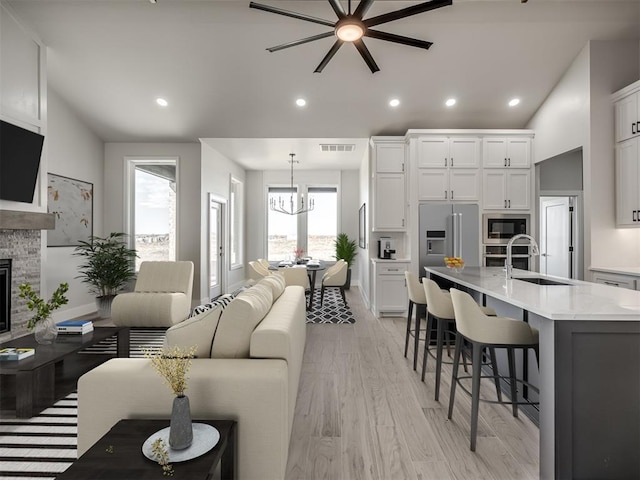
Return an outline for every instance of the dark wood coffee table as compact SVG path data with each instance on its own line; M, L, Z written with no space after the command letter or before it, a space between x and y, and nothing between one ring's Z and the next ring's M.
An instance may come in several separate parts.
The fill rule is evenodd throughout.
M81 374L96 366L96 360L100 363L106 358L103 354L98 357L91 355L79 355L75 357L90 357L85 359L85 368L74 368L70 365L64 365L65 370L72 373L65 378L66 384L63 388L60 381L56 386L56 366L61 364L66 360L71 360L76 353L85 348L93 345L112 336L117 334L117 357L129 357L129 327L95 327L94 331L84 335L59 335L54 343L50 345L40 345L36 343L33 334L15 339L0 345L1 348L14 347L35 348L35 355L19 361L0 361L0 376L15 376L15 389L16 418L29 418L50 406L59 398L63 397L75 389L75 383ZM3 397L8 389L3 388Z
M138 480L170 478L177 480L211 480L217 467L220 462L221 479L226 480L235 480L236 422L231 420L193 420L194 422L210 424L220 432L220 440L213 449L201 456L187 461L172 464L174 472L173 477L163 477L162 468L158 463L146 458L142 452L142 446L145 440L154 433L169 425L169 419L164 420L121 420L63 473L57 476L56 480L88 480L92 479L111 480L134 479Z

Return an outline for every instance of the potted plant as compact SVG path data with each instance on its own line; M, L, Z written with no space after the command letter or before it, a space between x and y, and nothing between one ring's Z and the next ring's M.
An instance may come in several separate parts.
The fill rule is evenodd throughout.
M350 239L346 233L339 233L335 241L336 253L335 258L338 260L342 259L348 264L347 279L345 285L345 289L349 289L351 280L351 267L357 254L357 245L355 241Z
M47 302L40 298L29 283L24 283L19 285L19 297L27 300L27 308L32 311L35 311L35 315L28 320L27 327L30 330L35 329L34 333L36 342L40 344L50 344L54 342L57 335L57 330L56 325L51 316L52 311L69 302L65 294L69 288L69 284L65 282L60 284L53 294L51 299Z
M119 291L135 276L134 265L134 258L137 257L136 250L128 248L125 242L126 234L112 232L107 238L91 236L89 241L79 241L80 245L75 248L74 255L83 258L84 262L78 268L80 275L77 277L90 286L90 291L96 295L96 301L98 308L98 313L101 318L110 318L111 303Z

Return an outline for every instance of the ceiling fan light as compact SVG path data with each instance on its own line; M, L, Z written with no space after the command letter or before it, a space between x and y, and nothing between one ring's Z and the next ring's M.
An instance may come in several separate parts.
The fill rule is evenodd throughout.
M347 42L353 42L359 40L364 34L364 26L359 22L352 21L348 22L345 22L338 25L335 32L337 37L341 40Z

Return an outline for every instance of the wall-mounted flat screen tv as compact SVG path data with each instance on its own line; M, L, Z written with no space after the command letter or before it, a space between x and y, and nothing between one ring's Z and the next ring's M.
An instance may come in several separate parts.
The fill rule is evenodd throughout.
M38 174L43 144L44 136L0 120L0 199L28 203L32 203Z

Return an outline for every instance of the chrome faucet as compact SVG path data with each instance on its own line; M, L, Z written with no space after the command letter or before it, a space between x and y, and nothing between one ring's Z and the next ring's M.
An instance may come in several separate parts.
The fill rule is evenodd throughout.
M531 251L532 255L539 255L539 248L537 243L535 239L529 235L525 234L517 234L510 239L507 245L506 250L505 270L507 279L511 279L513 267L512 262L512 247L515 241L519 239L529 239L532 247Z

